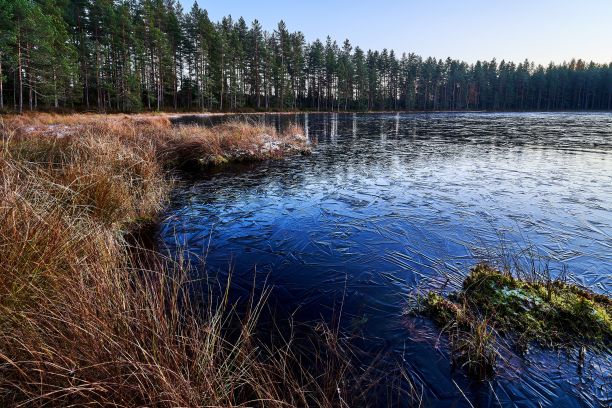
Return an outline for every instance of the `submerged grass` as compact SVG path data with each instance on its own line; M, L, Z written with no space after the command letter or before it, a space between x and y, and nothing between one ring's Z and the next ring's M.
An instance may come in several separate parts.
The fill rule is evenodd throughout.
M524 348L531 342L536 342L543 346L552 347L592 346L598 348L607 346L612 339L612 300L607 296L594 293L578 286L560 280L520 278L497 270L486 264L480 264L473 268L464 281L461 291L446 298L432 291L422 299L422 311L449 332L456 357L467 367L469 372L480 377L491 375L494 371L498 353L495 346L497 332L508 335L516 340L517 347Z
M293 348L290 340L280 345L265 344L254 337L255 325L267 293L253 300L247 315L237 318L226 297L201 309L189 297L188 269L150 251L142 263L144 249L131 249L124 237L138 220L152 218L163 205L169 185L164 169L189 154L189 158L219 155L230 158L238 152L252 152L251 158L271 157L264 149L250 149L254 145L264 148L267 142L282 143L276 154L306 147L296 128L286 135L278 135L269 128L255 128L234 124L205 131L198 128L181 128L175 133L166 118L37 115L2 118L0 125L0 324L0 406L66 406L70 405L125 406L342 406L362 400L365 387L358 386L359 372L351 366L344 344L330 331L320 339L324 347L318 364L303 365L304 356Z
M451 345L453 362L466 369L469 374L477 378L483 379L493 376L499 356L495 331L488 318L477 319L465 303L456 303L434 292L430 292L422 301L423 313L433 319L448 334Z

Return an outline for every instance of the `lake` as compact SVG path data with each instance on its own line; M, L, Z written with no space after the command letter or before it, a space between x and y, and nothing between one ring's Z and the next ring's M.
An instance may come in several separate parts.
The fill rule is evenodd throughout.
M482 260L530 262L600 293L612 294L612 113L506 113L314 114L245 116L244 120L260 120L281 128L292 121L302 125L313 142L313 154L262 163L227 166L180 184L159 230L160 240L175 257L187 255L198 265L198 273L221 276L232 270L232 298L247 299L253 285L271 287L270 307L301 322L334 321L347 332L358 334L360 346L373 357L382 351L395 366L401 366L421 388L425 406L470 406L466 399L479 406L538 406L605 406L612 401L612 353L587 353L584 364L578 364L575 352L532 349L522 358L511 351L493 380L481 382L468 379L461 369L451 367L447 343L437 327L426 319L406 315L410 294L429 288L456 289L471 266ZM212 125L228 117L184 118L179 121Z

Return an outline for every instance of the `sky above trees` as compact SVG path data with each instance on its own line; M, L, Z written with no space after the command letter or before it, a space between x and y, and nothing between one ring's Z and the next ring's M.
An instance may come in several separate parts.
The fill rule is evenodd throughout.
M197 0L200 6L207 9L212 20L217 21L230 13L234 18L244 17L248 23L257 18L266 30L274 30L279 20L284 20L290 30L302 31L308 41L319 39L323 40L329 35L340 42L347 38L364 49L394 49L396 53L414 52L420 55L441 58L451 57L469 62L486 59L521 61L526 59L546 65L549 61L562 62L577 58L604 63L612 62L612 0L520 0L507 1L497 0L383 0L358 2L353 0L312 0L301 2L281 0L233 0L219 1ZM180 0L187 12L196 0Z

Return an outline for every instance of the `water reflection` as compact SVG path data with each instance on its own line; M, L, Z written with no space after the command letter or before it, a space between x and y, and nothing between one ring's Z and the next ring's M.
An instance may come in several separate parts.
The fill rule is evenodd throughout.
M255 270L275 287L271 306L294 314L301 321L332 320L344 299L342 326L363 336L365 349L388 351L423 385L428 406L467 405L458 385L473 403L489 406L512 404L531 407L536 400L544 406L597 406L610 401L610 355L589 355L580 375L575 357L537 350L526 360L508 356L515 364L490 383L472 383L458 370L451 370L443 339L428 321L403 317L407 294L417 286L457 285L468 268L499 245L501 231L505 240L518 245L533 244L549 261L554 273L567 267L576 281L604 293L612 292L612 114L319 114L248 116L281 127L294 120L302 124L310 138L319 142L312 156L255 165L232 167L216 171L176 195L160 234L172 252L184 247L196 254L207 253L207 272L219 273L234 269L233 289L237 297L249 295ZM228 120L217 116L214 121Z

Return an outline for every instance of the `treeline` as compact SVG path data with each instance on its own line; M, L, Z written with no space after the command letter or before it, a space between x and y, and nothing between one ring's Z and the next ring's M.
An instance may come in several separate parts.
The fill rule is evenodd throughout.
M612 110L612 65L576 60L558 65L538 66L531 62L479 61L473 64L451 59L424 58L411 53L398 56L391 50L373 51L355 47L347 40L340 44L330 39L307 43L302 32L290 32L282 21L273 32L265 31L257 20L249 24L243 19L234 20L229 16L216 23L196 4L186 13L176 0L0 0L0 109L29 110L55 108L108 111L173 110L282 110L286 109L333 110Z

